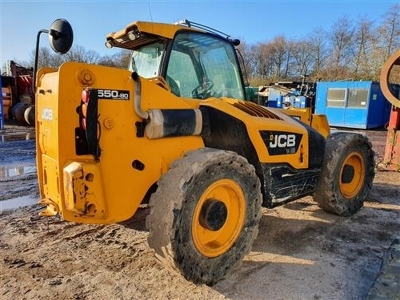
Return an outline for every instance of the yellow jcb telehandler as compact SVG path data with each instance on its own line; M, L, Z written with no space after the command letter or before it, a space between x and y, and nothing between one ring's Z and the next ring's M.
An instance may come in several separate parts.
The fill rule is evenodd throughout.
M204 25L186 21L175 24L164 24L138 21L106 36L106 46L131 50L131 59L127 70L74 62L66 62L57 69L43 68L36 73L36 119L37 165L43 216L59 215L66 221L103 224L118 222L131 218L142 203L148 202L151 209L145 223L149 231L148 242L159 258L181 272L187 279L197 283L214 284L239 265L250 249L257 234L263 207L272 208L311 194L322 209L343 216L352 215L361 208L371 188L374 176L374 154L367 138L360 134L340 132L331 134L325 116L311 114L310 109L281 110L264 107L245 100L245 91L242 73L235 48L240 42ZM56 52L65 53L71 47L73 32L68 21L60 19L55 21L48 32L50 44Z

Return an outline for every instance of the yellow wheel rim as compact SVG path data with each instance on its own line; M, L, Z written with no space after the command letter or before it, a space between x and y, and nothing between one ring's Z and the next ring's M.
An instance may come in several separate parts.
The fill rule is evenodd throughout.
M363 158L359 153L355 152L351 152L346 158L342 166L340 173L340 183L339 185L341 193L344 197L349 199L357 195L361 189L364 183L365 177L365 166Z
M215 182L208 187L199 200L195 208L192 224L192 235L195 247L201 254L207 257L217 257L227 252L235 242L240 234L244 224L246 209L246 202L244 194L241 187L234 181L229 179L223 179Z

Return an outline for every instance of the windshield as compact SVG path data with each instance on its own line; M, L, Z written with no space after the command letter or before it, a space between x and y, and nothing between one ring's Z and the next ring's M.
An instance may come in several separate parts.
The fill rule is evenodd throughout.
M205 99L209 97L229 97L239 99L244 99L244 95L241 78L236 59L234 46L227 41L207 34L187 32L178 34L174 40L167 70L167 82L175 82L169 85L175 85L179 92L174 92L177 96L199 99Z
M132 51L131 58L128 69L133 72L134 71L138 73L141 77L148 78L155 77L159 75L160 64L165 50L165 45L161 42L158 42L143 46Z
M137 72L141 77L148 78L159 76L164 76L171 89L172 93L179 97L184 97L196 99L206 99L210 97L227 97L244 100L244 91L240 71L236 60L235 49L232 44L228 41L212 35L194 32L184 32L178 33L173 41L166 70L160 64L165 61L166 41L159 41L136 48L132 53L128 70Z

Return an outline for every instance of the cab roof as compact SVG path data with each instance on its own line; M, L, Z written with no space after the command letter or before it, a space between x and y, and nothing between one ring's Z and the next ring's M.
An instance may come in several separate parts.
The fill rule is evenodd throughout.
M109 33L106 37L106 45L108 48L115 47L130 49L133 49L137 47L151 42L161 38L172 39L178 31L183 29L192 31L201 32L206 32L202 30L188 26L187 24L169 24L152 22L136 21L128 25L123 29L117 32Z

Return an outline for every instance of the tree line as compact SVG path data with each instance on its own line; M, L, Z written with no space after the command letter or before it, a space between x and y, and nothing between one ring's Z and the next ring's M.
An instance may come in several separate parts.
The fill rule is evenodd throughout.
M297 40L290 40L283 35L277 36L270 41L249 45L242 43L240 50L244 59L244 64L250 85L256 86L283 80L302 80L304 75L311 81L322 80L370 80L379 81L382 65L400 46L400 4L395 4L376 22L366 17L361 17L356 20L352 20L345 15L337 19L329 29L316 28L305 36ZM393 75L395 82L400 83L400 71Z
M114 67L122 68L126 68L128 65L130 57L130 50L122 50L112 55L101 55L97 52L93 50L89 50L82 46L78 45L74 45L68 52L63 55L60 55L50 50L49 48L43 47L39 49L38 62L38 68L45 67L43 66L58 68L62 63L70 61L86 63ZM33 51L31 60L30 65L34 65L34 51Z
M308 81L329 80L369 80L378 81L383 63L400 47L400 4L394 4L377 22L366 17L361 17L356 20L352 20L346 15L340 17L327 29L320 27L316 28L305 36L295 40L289 39L283 34L275 37L271 40L254 44L247 44L244 40L239 46L239 50L243 59L246 81L253 87L283 80L300 81L304 78ZM115 67L126 68L129 60L129 51L123 50L116 54L103 56L95 51L87 49L82 46L73 46L69 52L64 55L55 54L47 48L40 48L38 66L59 67L64 61L76 61ZM34 50L30 62L17 62L23 66L34 66ZM394 82L400 83L400 74L394 74Z

